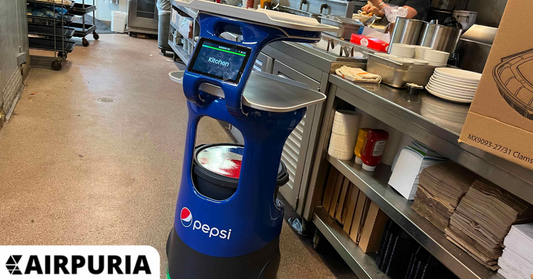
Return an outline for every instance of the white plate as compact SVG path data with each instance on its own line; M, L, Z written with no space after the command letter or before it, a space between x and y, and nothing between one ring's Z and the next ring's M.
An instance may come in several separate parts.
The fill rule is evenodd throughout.
M437 73L462 80L472 81L479 82L481 78L482 75L476 72L469 71L460 69L450 68L436 68L435 71Z
M473 99L475 92L473 93L464 93L460 91L456 91L445 88L440 87L427 84L429 85L425 86L428 87L435 91L436 91L442 94L458 98L469 99Z
M440 85L452 87L465 90L477 90L478 86L468 85L460 83L454 83L444 79L431 76L430 81L436 83Z
M451 96L459 98L468 99L473 99L475 93L470 94L466 93L466 94L459 91L456 91L450 90L446 88L438 87L431 85L428 86L435 91L437 91L442 94Z
M462 99L442 94L427 87L426 86L427 91L435 96L440 97L440 98L456 102L463 103L470 103L474 100L466 99Z
M427 84L435 89L443 91L446 93L451 94L456 94L468 96L472 96L477 92L474 90L469 90L457 89L447 86L443 86L436 84L431 81Z
M453 93L457 93L463 95L471 95L475 94L476 90L474 89L466 89L454 87L455 86L443 85L439 84L431 80L430 80L428 84L435 88L446 90L448 90Z
M432 49L424 50L424 54L423 59L435 64L446 64L448 60L450 53L442 51L440 51Z
M456 98L441 94L431 89L426 87L427 91L435 96L439 97L443 99L452 101L462 103L470 103L473 101L471 100L460 99Z
M433 75L436 79L441 80L457 83L461 85L473 86L477 86L479 85L479 81L471 81L464 79L456 78L451 76L447 76L436 72L435 71Z

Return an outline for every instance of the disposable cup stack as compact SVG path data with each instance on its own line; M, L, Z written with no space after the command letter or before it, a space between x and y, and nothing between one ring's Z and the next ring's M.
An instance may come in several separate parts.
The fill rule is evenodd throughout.
M334 119L328 152L329 155L340 160L351 160L354 154L353 151L356 143L357 135L359 129L360 115L354 111L344 110L340 110L335 113Z

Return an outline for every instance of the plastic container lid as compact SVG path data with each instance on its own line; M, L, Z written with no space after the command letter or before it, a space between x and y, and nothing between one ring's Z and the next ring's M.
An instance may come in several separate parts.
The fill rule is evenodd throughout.
M376 166L370 166L363 163L362 168L362 169L366 171L373 172L376 168Z
M195 173L210 181L219 185L233 188L237 188L241 170L244 146L235 144L214 144L198 146L195 150L194 159L194 164L199 167L195 169ZM287 183L289 179L289 175L283 162L280 162L278 170L278 175L276 185L281 186Z
M360 165L364 164L363 163L361 158L356 156L355 161L356 164Z

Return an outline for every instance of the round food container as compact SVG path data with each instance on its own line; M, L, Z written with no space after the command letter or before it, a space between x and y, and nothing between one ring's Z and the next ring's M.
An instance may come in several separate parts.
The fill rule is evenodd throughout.
M216 200L223 200L227 199L233 195L237 189L241 168L244 149L244 145L232 144L225 144L219 144L201 145L196 147L194 153L193 170L192 174L196 189L203 195ZM285 185L289 179L289 175L283 162L280 160L276 185L278 187Z

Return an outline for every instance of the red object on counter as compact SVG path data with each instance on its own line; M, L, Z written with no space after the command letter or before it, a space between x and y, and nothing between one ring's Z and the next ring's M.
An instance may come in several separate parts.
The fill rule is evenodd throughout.
M356 34L352 34L350 42L367 47L371 49L383 52L387 52L388 47L389 43L385 42L385 41L373 38L363 35Z
M389 135L387 131L379 129L368 131L366 143L363 151L361 154L361 159L363 162L362 170L370 171L374 171L376 167L382 160L382 155L386 145Z

